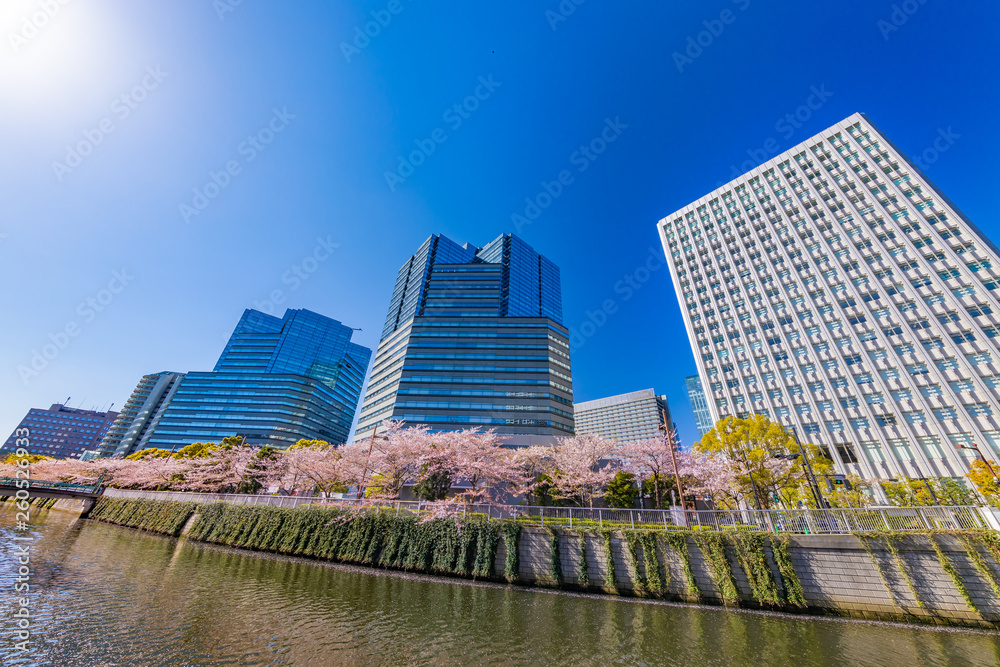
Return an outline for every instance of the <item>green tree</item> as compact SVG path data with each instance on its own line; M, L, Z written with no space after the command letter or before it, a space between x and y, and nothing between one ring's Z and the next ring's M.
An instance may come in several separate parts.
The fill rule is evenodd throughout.
M747 418L726 417L721 420L695 444L696 450L716 456L723 456L734 462L740 473L734 482L733 495L747 499L755 505L757 496L765 510L777 503L792 507L800 502L809 506L816 505L799 447L792 436L779 424L761 415L754 415ZM834 463L823 449L811 443L801 445L816 476L833 473ZM796 458L779 459L790 455Z
M609 482L606 488L605 501L609 507L618 508L630 508L634 507L639 491L633 474L623 471L618 471L614 478Z
M427 472L426 465L417 483L413 488L413 492L416 497L422 500L429 501L434 501L443 500L447 495L451 488L452 481L451 476L447 471L439 470L432 472Z
M143 460L153 458L164 458L172 455L172 451L154 448L148 448L133 453L125 457L128 460Z
M977 459L970 464L970 470L967 476L982 496L994 507L1000 507L1000 481L993 474L985 462L981 459ZM990 462L994 469L997 469L997 462Z
M203 458L209 456L219 446L214 443L207 443L200 442L190 444L174 452L172 456L176 459L193 458Z
M23 457L18 457L16 453L11 453L0 460L0 464L5 464L16 465L22 460L26 460L30 464L45 460L49 460L52 458L46 456L34 454L29 454Z
M960 481L950 478L938 478L934 479L914 479L881 481L881 485L891 504L904 507L950 505L964 505L977 504L974 493ZM970 473L971 480L974 473ZM992 481L992 474L988 477Z

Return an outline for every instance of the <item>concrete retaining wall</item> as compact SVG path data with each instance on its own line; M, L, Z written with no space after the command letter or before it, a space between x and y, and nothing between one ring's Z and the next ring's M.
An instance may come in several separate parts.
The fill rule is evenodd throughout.
M872 551L885 574L888 587L858 538L852 535L790 535L789 552L808 605L807 610L792 606L778 607L784 611L841 615L876 620L895 620L964 625L1000 629L1000 602L983 576L975 568L959 539L951 535L937 534L936 539L955 568L981 614L971 609L942 567L926 535L909 536L896 544L922 606L918 605L893 556L879 539L871 542ZM624 536L615 532L612 542L613 559L617 581L617 591L609 587L608 562L601 534L586 534L588 590L635 594ZM521 584L556 585L551 574L551 539L547 530L525 526L519 543ZM670 574L665 598L692 603L698 599L689 592L679 557L670 546L660 540L657 550L658 562ZM724 604L703 553L693 539L688 538L689 559L704 603ZM579 554L581 535L559 530L563 586L579 587ZM726 550L740 594L741 606L756 607L747 578L731 546ZM781 578L769 545L764 552L783 597ZM495 566L497 575L503 575L505 552L501 542ZM999 577L1000 569L984 547L977 548ZM639 567L646 572L640 549Z

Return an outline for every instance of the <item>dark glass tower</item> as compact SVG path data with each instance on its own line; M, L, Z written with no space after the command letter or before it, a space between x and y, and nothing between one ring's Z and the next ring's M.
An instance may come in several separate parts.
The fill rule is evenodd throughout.
M245 436L247 444L285 448L304 438L343 444L349 437L371 351L350 341L353 331L340 322L307 310L288 310L282 319L253 310L246 310L212 372L187 372L177 383L141 428L133 423L135 433L115 449L115 455L126 455L141 448L177 449L195 442L218 442L226 436Z
M469 244L460 245L441 235L430 236L399 271L355 437L369 436L378 422L391 418L429 426L437 431L474 427L491 428L508 435L564 436L573 434L572 386L567 329L563 326L559 268L516 236L505 234L480 249Z

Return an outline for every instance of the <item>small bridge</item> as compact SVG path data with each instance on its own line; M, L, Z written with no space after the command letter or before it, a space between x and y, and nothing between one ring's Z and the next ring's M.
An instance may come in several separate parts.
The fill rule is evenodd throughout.
M19 491L27 491L29 498L79 499L84 501L83 515L89 514L98 497L103 493L104 473L93 485L75 483L57 482L42 480L28 480L28 486L24 487L25 479L18 479L7 477L0 477L0 496L16 497Z

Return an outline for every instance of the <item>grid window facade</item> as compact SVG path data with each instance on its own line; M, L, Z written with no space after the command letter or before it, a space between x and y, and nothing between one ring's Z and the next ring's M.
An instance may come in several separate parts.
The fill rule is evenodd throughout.
M576 434L591 434L622 443L663 437L663 432L660 427L665 423L671 425L666 396L657 396L652 388L646 390L575 404L574 409L576 424Z
M998 401L992 353L999 339L994 310L1000 278L997 248L862 114L855 114L660 221L659 231L713 421L729 415L769 414L827 450L839 469L871 478L961 476L969 461L951 446L941 450L915 447L918 437L948 442L955 433L966 433L996 458L1000 452L985 434L994 432ZM755 399L741 403L729 381L750 375L755 379ZM791 388L805 384L811 391L795 396Z

